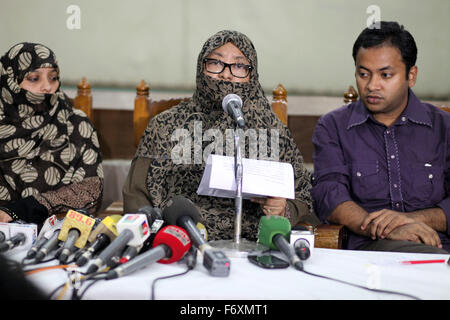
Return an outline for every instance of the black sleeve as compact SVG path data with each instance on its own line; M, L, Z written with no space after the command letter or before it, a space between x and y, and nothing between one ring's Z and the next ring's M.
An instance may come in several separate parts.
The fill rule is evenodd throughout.
M15 220L22 220L28 223L33 223L40 224L44 222L48 217L48 212L47 208L38 202L33 196L27 197L0 207L0 208L6 212Z

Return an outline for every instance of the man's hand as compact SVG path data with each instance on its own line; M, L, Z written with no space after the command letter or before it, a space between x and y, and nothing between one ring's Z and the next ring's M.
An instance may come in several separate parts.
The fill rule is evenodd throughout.
M286 200L285 198L275 197L268 197L266 198L252 198L251 201L257 203L259 203L264 214L269 215L276 215L285 216L286 206Z
M386 238L392 240L404 240L422 243L440 248L443 248L439 237L436 231L424 223L418 222L414 222L412 223L406 224L398 227L391 232L389 234Z
M0 222L11 222L13 219L5 212L1 210L0 211Z
M384 209L382 210L370 213L363 221L361 225L361 230L367 230L375 241L376 238L383 239L387 237L393 230L401 226L415 222L417 222L406 214L402 212L393 211L388 209Z

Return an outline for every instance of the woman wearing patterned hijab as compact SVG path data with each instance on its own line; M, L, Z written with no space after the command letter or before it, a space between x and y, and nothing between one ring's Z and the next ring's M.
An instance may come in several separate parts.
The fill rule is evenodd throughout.
M86 115L81 111L73 108L71 101L60 88L59 70L54 53L44 45L32 43L19 43L11 48L0 60L0 206L0 221L7 222L18 220L40 224L49 216L55 214L64 214L70 209L83 209L90 213L96 212L101 203L103 186L103 172L97 134Z
M294 167L296 199L268 198L253 201L243 200L242 237L248 240L256 240L259 220L264 214L281 215L288 217L293 225L301 221L318 224L318 220L313 213L309 191L310 187L310 177L303 163L303 159L288 130L273 112L269 103L265 96L258 79L256 51L251 41L243 34L233 31L221 31L209 38L204 45L198 57L196 83L196 89L191 99L161 113L151 120L142 138L125 183L123 191L125 212L133 212L145 205L163 208L174 195L182 195L195 203L200 210L210 240L227 240L233 238L235 214L234 199L201 196L196 193L205 168L205 152L220 153L220 148L211 148L211 142L222 145L228 132L234 129L233 119L222 110L222 100L228 93L234 93L241 97L243 102L242 110L245 118L245 131L250 129L263 130L267 135L267 158L279 158L278 161L291 163ZM174 132L188 132L186 139L200 133L203 138L200 144L192 143L190 149L190 159L176 159L176 155L180 148L180 139L174 139ZM272 146L272 136L278 134L277 146ZM249 143L245 143L245 157L249 157ZM234 150L233 139L230 147ZM279 155L272 154L276 149ZM214 138L208 137L213 132Z

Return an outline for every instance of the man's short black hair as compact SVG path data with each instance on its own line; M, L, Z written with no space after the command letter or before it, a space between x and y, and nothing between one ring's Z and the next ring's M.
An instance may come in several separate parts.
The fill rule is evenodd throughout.
M356 56L360 48L370 48L385 45L389 45L398 48L401 53L402 59L406 66L406 76L408 76L409 70L416 64L417 54L417 47L413 36L401 25L396 22L391 22L381 21L379 26L375 24L364 29L360 34L356 40L353 47L353 58L356 64Z

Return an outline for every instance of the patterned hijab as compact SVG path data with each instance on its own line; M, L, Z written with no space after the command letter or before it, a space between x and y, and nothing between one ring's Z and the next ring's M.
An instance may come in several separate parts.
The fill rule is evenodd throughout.
M43 44L27 43L19 43L11 48L0 60L0 205L23 198L56 189L62 186L81 181L87 177L98 176L98 170L102 171L97 135L85 114L73 108L70 100L64 93L59 86L55 93L49 94L33 93L18 86L29 73L39 68L54 68L59 72L57 61L53 52Z
M196 82L196 89L192 98L160 114L151 120L135 155L152 159L146 183L153 206L164 207L167 201L175 195L182 195L192 200L200 209L210 240L231 239L234 233L234 220L235 214L234 199L200 196L196 194L205 166L205 161L194 161L199 158L205 160L202 153L209 148L212 140L204 137L210 128L222 133L224 145L227 129L234 130L233 119L223 111L221 103L224 97L231 92L242 97L245 122L244 131L248 129L267 129L267 156L271 157L271 129L275 129L279 134L279 161L288 162L293 165L296 178L296 198L302 200L311 208L311 202L308 188L300 182L307 172L302 165L302 157L289 132L272 110L258 79L256 50L247 36L239 32L226 30L217 33L207 40L198 56ZM249 81L244 83L231 82L212 78L203 73L204 60L212 51L229 42L237 46L252 65ZM247 201L243 201L242 236L249 240L256 240L259 219L263 214L258 205ZM190 162L174 163L173 155L180 140L173 140L173 134L176 129L188 131L192 138ZM196 143L195 138L198 133L203 134L201 147ZM243 157L249 157L249 143L246 142ZM224 150L231 147L234 155L234 144L223 146L223 154L229 155Z

